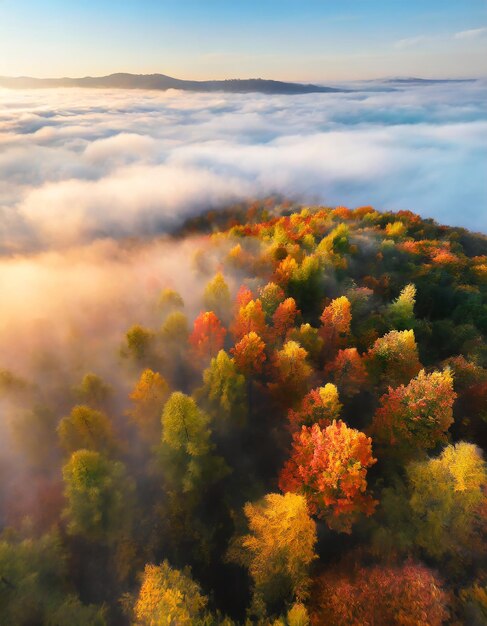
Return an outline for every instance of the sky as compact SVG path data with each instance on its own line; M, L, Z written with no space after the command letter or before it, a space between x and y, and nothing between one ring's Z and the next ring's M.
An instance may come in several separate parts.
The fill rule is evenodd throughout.
M103 75L120 71L139 73L162 73L188 79L261 77L288 80L320 82L393 76L452 77L487 76L487 0L111 0L86 0L79 2L60 0L0 0L0 76L26 75L42 77Z

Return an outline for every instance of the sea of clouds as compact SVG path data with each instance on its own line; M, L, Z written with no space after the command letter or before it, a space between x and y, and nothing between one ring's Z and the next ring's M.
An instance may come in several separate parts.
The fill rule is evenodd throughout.
M487 83L482 81L403 86L394 90L370 83L349 86L354 92L287 96L183 93L179 92L77 90L0 90L0 251L6 253L77 245L99 239L151 234L172 228L189 215L241 199L280 194L298 201L349 206L372 205L379 209L409 209L447 224L464 226L479 231L487 232Z

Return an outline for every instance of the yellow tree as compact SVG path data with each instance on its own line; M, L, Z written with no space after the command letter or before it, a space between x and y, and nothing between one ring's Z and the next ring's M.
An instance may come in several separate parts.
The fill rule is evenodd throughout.
M340 346L345 342L351 331L351 303L345 295L335 299L324 309L320 319L322 324L320 331L321 336L324 342L326 353L328 357L333 357Z
M307 597L309 590L309 567L316 557L314 549L317 540L315 523L308 514L306 501L303 496L289 493L284 495L269 494L255 503L247 503L243 509L248 522L249 533L236 539L229 551L229 558L247 567L254 584L254 608L258 608L263 602L273 607L282 600L303 599Z
M288 341L284 345L282 349L275 352L273 360L273 373L275 382L269 383L269 387L279 401L284 403L288 406L294 404L301 399L307 390L309 381L313 371L307 360L307 351L294 341Z
M261 337L266 337L267 333L267 328L264 311L263 310L261 300L250 300L249 302L241 306L236 316L231 329L233 334L237 340L241 340L246 335L252 332L254 332Z
M202 593L200 586L192 580L189 568L182 571L171 568L168 562L164 561L160 566L150 564L146 565L142 578L140 590L133 609L135 621L133 626L191 626L201 620L208 601Z
M262 303L262 306L268 320L270 321L280 303L284 301L285 297L285 293L281 287L275 283L269 281L260 291L260 299Z
M227 322L228 322L232 306L229 288L222 273L218 272L214 277L207 285L204 292L203 300L206 311L214 311L218 318Z
M366 366L373 383L385 390L389 386L395 387L399 385L408 383L413 377L417 375L421 368L415 336L413 330L406 330L402 331L392 331L375 341L373 345L368 351L366 357Z
M456 555L462 558L486 550L481 535L486 529L485 515L481 515L486 506L487 468L480 449L473 444L461 442L455 445L447 446L439 457L410 464L407 469L410 492L411 522L415 530L415 542L430 555L437 558L447 555Z
M324 327L324 331L333 332L339 335L346 335L350 333L351 315L351 306L350 302L346 296L342 296L332 300L330 304L324 309L320 319Z
M142 437L146 441L155 443L160 439L161 421L161 416L164 403L167 398L169 391L168 385L164 378L158 373L150 369L146 369L142 373L133 390L129 397L132 402L132 408L129 413L130 416L137 426Z
M288 340L296 341L298 343L307 351L310 359L315 365L318 365L323 347L323 341L319 334L318 329L313 327L308 323L302 325L298 328L294 328L289 331L287 337Z

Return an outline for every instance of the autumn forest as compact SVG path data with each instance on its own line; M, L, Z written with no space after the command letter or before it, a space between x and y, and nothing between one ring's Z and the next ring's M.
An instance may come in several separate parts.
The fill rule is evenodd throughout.
M460 228L445 227L408 211L381 213L368 206L357 209L306 207L273 198L194 216L163 241L186 257L179 270L143 284L147 297L135 302L128 316L114 300L107 328L96 330L97 310L88 306L78 313L92 324L99 348L90 361L90 333L69 335L62 348L39 338L22 343L23 360L0 353L0 406L2 410L0 473L0 620L1 626L189 626L383 626L485 625L487 621L487 343L487 238ZM116 343L107 339L116 328ZM111 282L125 280L115 272Z

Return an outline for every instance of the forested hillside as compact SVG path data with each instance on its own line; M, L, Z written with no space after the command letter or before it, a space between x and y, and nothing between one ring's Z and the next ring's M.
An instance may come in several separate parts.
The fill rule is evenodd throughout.
M102 363L98 353L84 370L67 364L67 354L52 346L39 352L20 343L28 368L0 359L1 458L0 466L0 624L66 626L125 624L160 626L257 624L277 626L482 625L487 623L487 469L484 457L487 433L487 238L464 230L444 227L409 212L380 213L367 206L360 209L307 207L269 200L196 217L171 237L172 244L192 250L189 275L175 275L161 287L155 280L114 350L108 341ZM98 315L94 308L79 312L96 330ZM180 286L190 281L196 305L187 303ZM123 310L114 302L109 321L115 328ZM73 334L71 346L91 345L89 337Z

